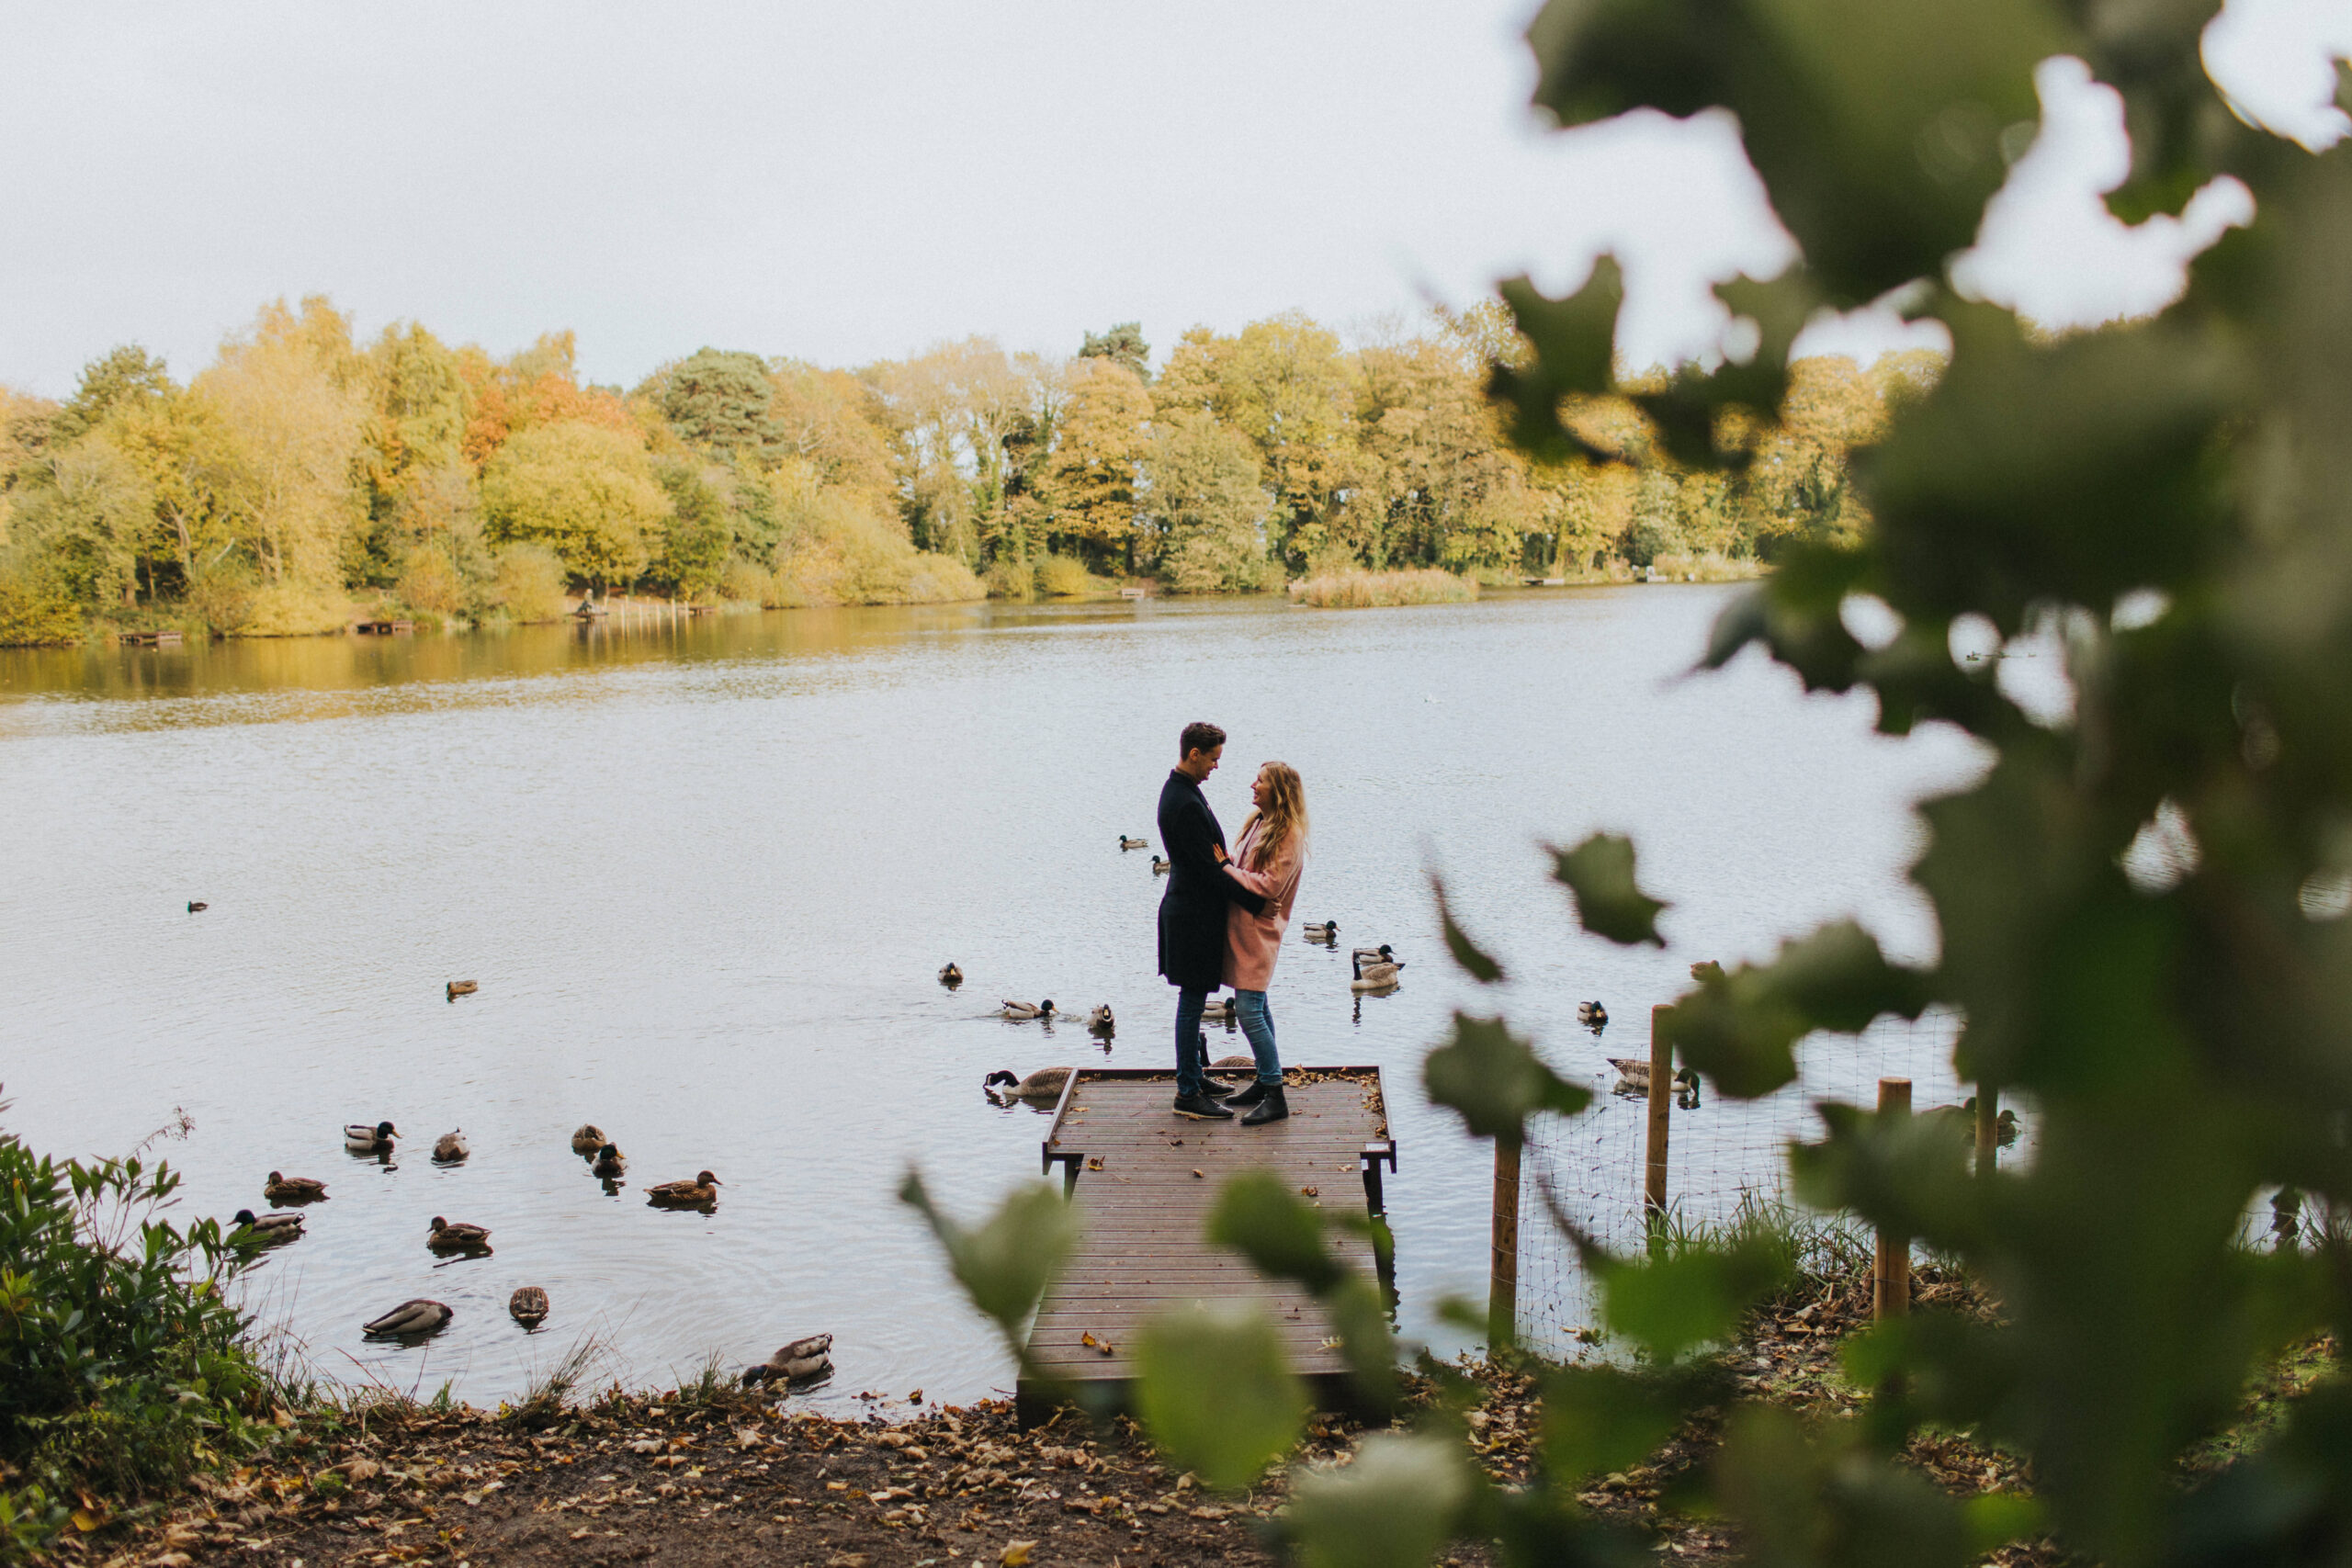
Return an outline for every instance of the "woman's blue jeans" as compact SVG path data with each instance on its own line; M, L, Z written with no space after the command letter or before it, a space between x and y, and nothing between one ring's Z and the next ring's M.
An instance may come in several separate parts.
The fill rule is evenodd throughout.
M1273 1025L1264 991L1235 988L1233 998L1237 1020L1254 1054L1257 1080L1262 1085L1272 1086L1282 1082L1282 1068L1278 1054Z

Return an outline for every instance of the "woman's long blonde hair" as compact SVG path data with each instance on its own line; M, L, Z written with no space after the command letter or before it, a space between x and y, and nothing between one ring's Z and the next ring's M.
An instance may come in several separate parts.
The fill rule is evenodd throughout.
M1308 829L1308 818L1299 773L1283 761L1267 761L1261 769L1272 786L1270 807L1252 815L1261 824L1259 838L1251 849L1250 870L1262 871L1295 834L1303 847Z

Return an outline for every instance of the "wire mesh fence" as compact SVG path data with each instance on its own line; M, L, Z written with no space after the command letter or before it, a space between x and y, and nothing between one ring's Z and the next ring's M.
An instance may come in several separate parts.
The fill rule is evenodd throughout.
M1881 1077L1909 1078L1915 1114L1963 1106L1974 1090L1955 1076L1951 1056L1961 1021L1951 1011L1931 1010L1915 1021L1883 1018L1858 1036L1817 1035L1799 1043L1797 1080L1769 1097L1752 1102L1680 1093L1668 1118L1666 1216L1668 1226L1696 1233L1734 1223L1743 1205L1786 1201L1786 1146L1822 1136L1821 1102L1873 1107ZM1593 1107L1575 1117L1544 1117L1530 1127L1521 1167L1522 1199L1518 1253L1518 1329L1521 1345L1544 1355L1566 1356L1575 1350L1577 1332L1597 1321L1596 1304L1573 1246L1550 1218L1551 1206L1613 1252L1639 1251L1648 1233L1645 1204L1647 1116L1645 1074L1650 1044L1645 1017L1619 1042L1603 1038L1599 1048L1645 1069L1640 1074L1606 1066L1595 1074ZM2007 1162L2023 1154L2023 1142L1998 1154Z

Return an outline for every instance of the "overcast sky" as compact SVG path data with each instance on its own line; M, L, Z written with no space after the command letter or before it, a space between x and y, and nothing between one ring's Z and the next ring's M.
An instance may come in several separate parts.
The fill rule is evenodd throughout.
M116 343L140 341L189 375L267 299L325 292L368 333L399 318L504 353L551 329L575 329L587 375L620 384L704 344L854 365L972 333L1066 355L1088 330L1137 318L1159 351L1195 322L1225 330L1291 307L1346 329L1436 299L1467 304L1513 271L1568 288L1604 246L1627 258L1630 299L1620 350L1638 365L1706 353L1723 326L1705 283L1780 269L1790 249L1721 117L1679 124L1654 115L1566 134L1539 131L1528 110L1527 0L1204 0L1147 8L1084 0L657 6L517 0L367 6L311 3L0 6L10 47L0 91L0 381L55 396L71 391L80 366ZM2182 220L2126 234L2093 199L2122 169L2119 109L2077 64L2044 66L2048 121L1961 277L2054 325L2157 308L2177 286L2179 259L2249 210L2243 190L2210 190ZM2207 57L2244 108L2316 144L2340 133L2326 51L2352 52L2352 0L2234 0ZM1870 355L1905 338L1889 317L1824 326L1810 345Z

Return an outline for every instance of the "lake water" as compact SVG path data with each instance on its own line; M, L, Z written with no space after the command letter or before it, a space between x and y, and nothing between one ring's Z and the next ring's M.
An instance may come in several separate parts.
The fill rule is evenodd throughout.
M1001 1021L1000 998L1116 1010L1113 1065L1165 1064L1172 994L1154 973L1151 856L1115 849L1121 833L1146 835L1182 724L1209 716L1233 735L1209 797L1235 831L1257 763L1280 757L1304 773L1315 830L1297 919L1340 921L1341 953L1292 942L1271 989L1286 1060L1382 1066L1403 1165L1389 1182L1404 1333L1452 1351L1432 1311L1446 1292L1484 1295L1488 1156L1419 1097L1418 1065L1457 1006L1503 1006L1565 1068L1608 1082L1602 1055L1645 1055L1647 1008L1681 989L1690 959L1758 957L1820 919L1853 910L1902 953L1932 953L1932 920L1900 874L1920 843L1909 803L1975 766L1957 737L1874 738L1868 698L1812 696L1752 654L1721 675L1683 678L1729 589L1653 587L1499 595L1472 605L1322 613L1261 601L780 612L628 634L551 626L490 635L0 653L0 1068L11 1129L57 1155L122 1152L184 1108L195 1129L158 1147L184 1173L189 1214L256 1207L269 1169L328 1179L334 1196L254 1280L259 1309L290 1329L321 1375L495 1402L593 1332L605 1376L651 1385L831 1330L839 1372L820 1403L873 1391L963 1401L1011 1384L1010 1363L892 1192L910 1165L966 1214L1036 1172L1044 1116L982 1099L984 1074L1104 1057L1082 1029ZM1539 846L1600 827L1634 831L1672 946L1626 951L1577 933ZM1425 874L1443 871L1464 924L1510 967L1499 998L1476 996L1437 943ZM419 1349L363 1344L361 1321L414 1294L456 1306L452 1328ZM630 1158L629 1190L607 1196L566 1143L581 1122L601 1123ZM714 1214L650 1211L637 1187L711 1168L725 1183ZM1352 998L1344 947L1388 941L1409 964L1396 994ZM491 1225L494 1255L438 1267L424 1243L433 1215ZM1678 1119L1678 1138L1770 1151L1736 1107ZM388 1165L345 1155L339 1127L386 1118L409 1135ZM551 1293L548 1326L526 1336L503 1310L518 1283ZM462 1126L474 1152L461 1168L429 1163L434 1135ZM1574 1023L1578 999L1603 998L1616 1022L1600 1042ZM951 958L969 978L953 994L933 978ZM450 978L479 979L479 995L445 1001Z

